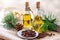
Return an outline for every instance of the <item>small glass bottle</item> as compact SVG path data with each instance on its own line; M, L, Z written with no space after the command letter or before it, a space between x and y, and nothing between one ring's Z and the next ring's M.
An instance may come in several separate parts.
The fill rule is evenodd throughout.
M25 7L25 12L26 12L23 16L23 23L24 29L28 29L31 28L31 16L30 11L29 2L26 2L25 5L26 9Z

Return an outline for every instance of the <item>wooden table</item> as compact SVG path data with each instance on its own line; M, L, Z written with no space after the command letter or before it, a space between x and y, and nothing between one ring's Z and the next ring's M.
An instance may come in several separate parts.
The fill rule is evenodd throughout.
M8 30L2 27L0 27L0 35L1 35L5 37L10 39L11 40L27 40L25 39L21 39L21 38L17 36L17 31L15 30ZM51 33L55 34L55 36L51 36L51 37L48 36L44 38L38 39L33 39L36 40L60 40L60 33L52 32L48 32Z

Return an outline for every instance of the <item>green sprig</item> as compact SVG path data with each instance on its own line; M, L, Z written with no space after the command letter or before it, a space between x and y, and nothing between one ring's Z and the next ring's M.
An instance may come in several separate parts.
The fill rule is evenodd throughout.
M14 17L13 12L9 12L6 16L5 14L4 20L3 18L4 27L9 28L15 28L15 26L17 21L18 20Z

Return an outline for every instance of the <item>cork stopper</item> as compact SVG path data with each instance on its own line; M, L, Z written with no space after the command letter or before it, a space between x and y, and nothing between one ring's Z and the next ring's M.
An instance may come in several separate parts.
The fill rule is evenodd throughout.
M25 9L26 11L30 11L29 2L25 2Z
M25 7L27 8L29 6L29 2L25 2Z
M40 2L36 2L36 8L40 8Z

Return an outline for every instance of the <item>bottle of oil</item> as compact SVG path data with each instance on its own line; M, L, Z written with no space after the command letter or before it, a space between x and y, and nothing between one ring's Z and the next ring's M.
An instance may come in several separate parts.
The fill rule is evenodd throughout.
M23 16L23 21L24 29L28 29L31 28L31 16L30 11L29 2L26 2L25 5L26 9L25 7L25 12L26 12Z
M40 8L40 2L37 2L36 5L37 10L37 14L34 19L34 23L33 21L34 25L33 23L34 31L35 29L38 33L42 33L42 29L41 31L40 26L41 26L43 22L42 19L41 15L40 11L41 13Z

